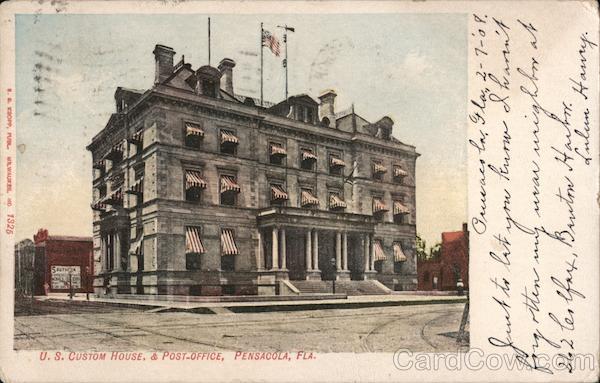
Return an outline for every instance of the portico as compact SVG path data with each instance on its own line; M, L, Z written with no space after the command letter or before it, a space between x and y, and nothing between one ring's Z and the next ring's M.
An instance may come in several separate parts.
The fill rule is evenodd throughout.
M289 207L273 207L258 214L259 246L262 253L257 261L257 270L262 271L274 272L282 278L294 280L337 280L366 279L374 273L373 240L372 242L374 224L371 216L355 214L310 210Z

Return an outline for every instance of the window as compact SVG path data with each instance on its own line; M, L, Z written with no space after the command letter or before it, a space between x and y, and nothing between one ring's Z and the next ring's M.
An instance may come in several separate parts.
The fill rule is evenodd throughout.
M201 143L204 137L204 131L202 128L201 124L197 123L189 122L184 122L185 132L185 146L192 148L200 148Z
M331 175L342 175L343 169L345 166L345 164L343 160L341 155L337 153L330 153L329 158L329 171Z
M106 184L103 184L98 187L99 192L99 197L102 198L106 196L107 194L107 188Z
M383 199L383 196L375 196L374 198L373 196L372 206L373 216L377 219L381 221L383 220L385 212L389 211L389 210Z
M205 253L205 249L201 240L202 236L202 228L198 226L188 226L185 228L186 242L186 270L199 270L201 267L201 254Z
M189 170L185 170L185 197L186 201L195 202L199 202L201 199L202 192L206 187L206 183L203 179L200 171L188 169Z
M375 240L374 243L374 261L375 270L380 273L383 271L383 264L387 257L383 249L383 244L381 240Z
M93 168L97 170L96 174L96 178L98 178L103 177L106 173L106 162L104 159L96 161L93 165Z
M235 256L239 254L238 248L235 239L235 233L233 229L227 229L221 229L221 271L235 271Z
M300 167L305 170L314 170L317 161L317 157L314 150L312 148L302 147L300 150Z
M143 253L143 242L144 236L143 231L143 227L138 226L136 229L136 234L134 239L130 239L130 245L128 253L136 258L137 264L131 264L139 271L143 271L144 266ZM125 269L128 267L125 265Z
M394 262L394 273L401 273L402 269L402 264L407 261L407 257L404 253L401 242L394 242L393 244Z
M312 124L314 123L314 113L313 108L309 107L307 107L306 110L306 122Z
M318 207L320 202L318 198L313 194L313 190L308 188L303 188L301 189L300 198L300 205L303 207L307 208L314 207Z
M220 133L220 152L224 154L235 155L237 154L237 147L239 143L239 140L234 131L222 129Z
M124 142L120 141L111 148L106 158L112 161L112 163L111 167L114 168L114 166L120 162L123 158L124 152Z
M235 206L237 202L237 196L241 189L237 183L235 175L221 175L220 180L220 201L221 205Z
M376 160L377 161L373 161L372 171L372 175L374 180L379 180L379 181L383 180L383 175L387 172L387 168L383 165L382 161Z
M343 198L341 197L341 193L337 191L331 191L329 194L329 208L332 210L341 210L346 209L347 205Z
M399 165L394 165L393 168L393 181L396 183L403 184L404 182L404 178L409 174Z
M283 183L272 183L270 184L271 194L271 198L270 200L272 205L285 205L289 198L287 193L284 187L283 188Z
M144 164L142 163L135 167L134 179L126 193L132 194L136 196L136 204L139 206L143 203L143 190L144 168Z
M216 97L215 88L215 82L211 80L205 79L203 79L201 83L202 89L202 94L211 97Z
M410 213L410 209L403 204L402 199L398 199L393 202L393 212L394 222L398 224L402 224L409 223Z
M283 144L276 142L269 142L269 159L271 164L278 165L284 165L284 161L287 155L287 152Z

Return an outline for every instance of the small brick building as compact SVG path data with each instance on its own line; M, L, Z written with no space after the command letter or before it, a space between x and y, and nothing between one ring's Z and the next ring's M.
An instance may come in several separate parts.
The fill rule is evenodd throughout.
M469 247L469 236L467 228L467 224L463 224L463 230L459 231L442 233L442 241L440 255L429 260L417 260L418 280L418 290L423 290L427 291L436 290L457 290L457 278L461 278L465 289L468 289L468 269Z
M41 229L34 235L35 253L34 267L35 273L34 282L36 295L46 295L46 284L49 292L69 292L71 283L73 287L73 291L77 293L92 292L93 270L93 242L91 237L55 236L49 236L47 229Z

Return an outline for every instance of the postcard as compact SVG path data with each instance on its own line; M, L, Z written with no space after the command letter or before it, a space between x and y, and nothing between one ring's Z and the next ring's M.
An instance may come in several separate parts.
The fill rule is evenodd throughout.
M0 235L0 379L4 382L448 382L594 382L599 380L599 42L598 3L590 1L435 1L419 2L399 1L59 1L5 1L0 7L0 213L2 228Z

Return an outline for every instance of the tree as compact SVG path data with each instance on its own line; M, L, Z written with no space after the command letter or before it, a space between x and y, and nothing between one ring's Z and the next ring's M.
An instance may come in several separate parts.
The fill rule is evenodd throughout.
M426 245L426 241L421 238L417 233L416 240L416 250L417 258L423 260L424 260L428 258Z
M421 260L426 260L434 258L439 257L441 252L441 243L437 243L428 249L426 241L424 240L417 233L416 240L416 248L417 258Z

